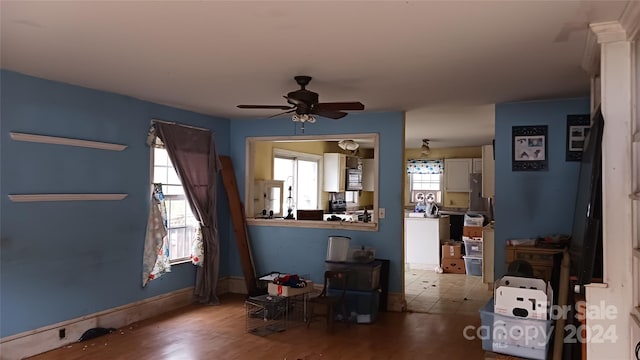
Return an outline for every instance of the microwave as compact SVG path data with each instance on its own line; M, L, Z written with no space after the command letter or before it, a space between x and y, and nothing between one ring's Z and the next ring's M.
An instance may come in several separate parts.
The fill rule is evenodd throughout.
M345 191L358 191L362 190L362 170L358 169L346 169L346 178Z

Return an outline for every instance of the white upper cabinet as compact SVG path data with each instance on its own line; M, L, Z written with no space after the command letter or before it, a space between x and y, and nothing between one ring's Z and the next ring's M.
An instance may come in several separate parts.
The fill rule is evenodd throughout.
M482 184L482 197L486 198L490 197L494 197L495 170L495 161L493 155L493 145L483 145L482 148L482 165L483 169Z
M445 192L470 192L470 180L469 175L471 174L473 167L472 159L468 158L461 159L444 159Z
M371 192L375 191L375 159L362 159L362 190L365 191L371 191Z
M473 158L472 161L473 161L472 166L472 173L482 173L483 171L483 159L481 158Z
M341 192L345 191L346 154L336 153L325 153L323 156L323 191L328 192Z

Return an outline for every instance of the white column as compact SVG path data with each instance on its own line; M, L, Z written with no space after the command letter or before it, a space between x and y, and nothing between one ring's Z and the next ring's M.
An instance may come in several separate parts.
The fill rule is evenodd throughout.
M603 180L603 230L604 282L607 286L588 286L586 292L587 306L614 306L617 312L614 318L601 316L601 314L587 313L587 326L592 337L587 345L587 358L592 359L630 359L630 315L633 305L632 238L632 201L629 197L632 187L632 158L631 153L633 109L635 103L632 98L637 80L633 78L634 68L633 44L621 24L617 22L609 22L590 25L600 45L600 70L602 111L605 123L602 148Z

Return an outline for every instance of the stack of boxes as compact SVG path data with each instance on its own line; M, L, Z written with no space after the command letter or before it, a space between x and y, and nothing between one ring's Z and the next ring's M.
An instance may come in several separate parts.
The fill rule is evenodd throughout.
M453 242L446 244L442 245L442 255L441 266L444 273L448 273L465 274L465 262L463 258L461 248L461 244Z
M482 346L484 350L531 359L546 359L552 332L551 306L553 305L553 294L550 284L541 279L506 276L496 282L494 290L494 297L480 310L483 333L482 340Z
M465 247L464 261L467 275L482 276L483 248L483 243L482 234L484 217L481 215L465 215L464 219L463 236L463 240Z

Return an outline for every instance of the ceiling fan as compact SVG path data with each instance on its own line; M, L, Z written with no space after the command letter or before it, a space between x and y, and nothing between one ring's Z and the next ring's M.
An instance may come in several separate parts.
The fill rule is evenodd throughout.
M273 109L286 110L285 112L274 115L273 117L289 113L294 113L292 120L298 122L315 122L315 115L333 119L340 119L348 114L343 111L352 110L364 110L364 105L360 102L336 102L320 103L318 93L305 89L313 77L307 76L295 76L294 79L301 88L297 90L290 92L284 97L290 105L238 105L237 108L248 109Z

